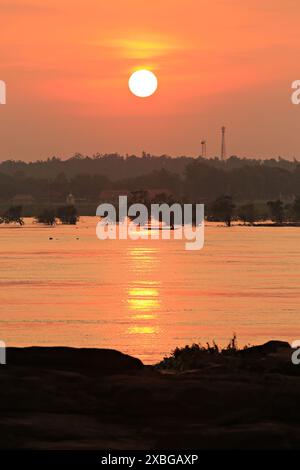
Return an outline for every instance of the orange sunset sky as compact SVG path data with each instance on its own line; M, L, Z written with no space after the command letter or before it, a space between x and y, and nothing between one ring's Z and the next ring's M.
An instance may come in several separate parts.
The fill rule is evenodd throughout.
M220 154L220 126L228 126L227 141L228 153L243 156L300 158L300 107L291 104L291 83L300 77L300 37L299 26L300 0L154 0L145 2L138 0L0 0L1 27L0 36L0 79L5 81L7 86L7 105L0 105L0 121L1 161L9 158L31 160L54 156L67 157L78 151L84 154L112 152L141 154L142 150L153 154L188 155L197 156L201 151L200 141L206 137L208 156ZM158 76L159 89L152 97L144 99L135 97L129 92L127 82L131 73L138 68L149 68Z

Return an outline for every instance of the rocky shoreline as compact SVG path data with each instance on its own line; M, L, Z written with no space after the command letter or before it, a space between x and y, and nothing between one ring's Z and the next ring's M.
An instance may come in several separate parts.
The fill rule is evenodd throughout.
M157 366L144 366L140 360L113 350L60 348L7 348L7 364L1 366L0 375L1 416L0 421L1 449L8 449L174 449L287 449L300 448L300 410L298 403L300 392L300 365L294 365L291 360L293 351L287 342L272 341L264 345L237 351L233 354L201 353L192 364L194 368L174 367L168 361Z

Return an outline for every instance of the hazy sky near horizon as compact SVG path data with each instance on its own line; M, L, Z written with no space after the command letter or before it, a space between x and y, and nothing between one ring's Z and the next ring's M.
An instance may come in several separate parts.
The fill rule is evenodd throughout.
M85 154L112 152L141 154L143 150L153 154L190 155L195 156L201 153L201 140L207 138L208 156L220 155L220 129L223 124L227 127L227 153L242 156L300 158L300 107L291 103L291 83L299 78L300 36L299 28L300 0L155 0L144 2L137 0L25 0L0 0L1 27L0 38L0 80L5 80L7 87L7 104L0 106L0 160L11 158L29 160L42 159L53 156L68 157L77 152ZM127 81L131 73L140 68L149 68L156 74L159 82L159 89L152 97L145 99L138 98L129 93Z

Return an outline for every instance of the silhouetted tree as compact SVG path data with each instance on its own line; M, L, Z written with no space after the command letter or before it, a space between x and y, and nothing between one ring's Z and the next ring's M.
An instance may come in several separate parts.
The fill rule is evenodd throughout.
M292 203L288 203L284 205L284 217L285 221L294 222L296 221L296 217L294 212L294 208Z
M256 221L258 220L258 216L256 212L254 204L250 203L249 204L245 204L240 207L238 211L238 218L245 224L247 223L252 224Z
M211 208L211 212L214 219L223 221L227 226L231 226L235 205L233 202L231 197L226 195L223 195L216 199L213 203Z
M284 206L283 202L279 199L278 200L272 201L268 201L267 204L270 212L271 220L272 220L276 223L281 225L283 223L284 217Z
M292 208L293 212L293 214L294 218L297 222L300 221L300 197L299 197L295 198Z
M49 225L54 225L56 221L56 217L55 212L53 209L44 209L36 218L37 222L42 224Z
M79 219L79 217L77 213L77 209L72 205L67 205L65 206L61 206L57 209L57 213L56 214L58 219L64 224L72 225L76 225L76 224Z
M0 219L0 223L4 223L6 224L13 223L17 223L21 225L21 226L25 224L24 223L22 216L22 206L11 206L3 215Z

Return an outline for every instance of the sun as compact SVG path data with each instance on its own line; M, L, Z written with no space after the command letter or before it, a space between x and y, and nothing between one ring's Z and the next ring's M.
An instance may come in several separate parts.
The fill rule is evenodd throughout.
M157 89L158 83L157 78L154 73L148 70L141 69L135 72L130 76L128 84L130 90L135 96L143 98L148 97L154 94Z

